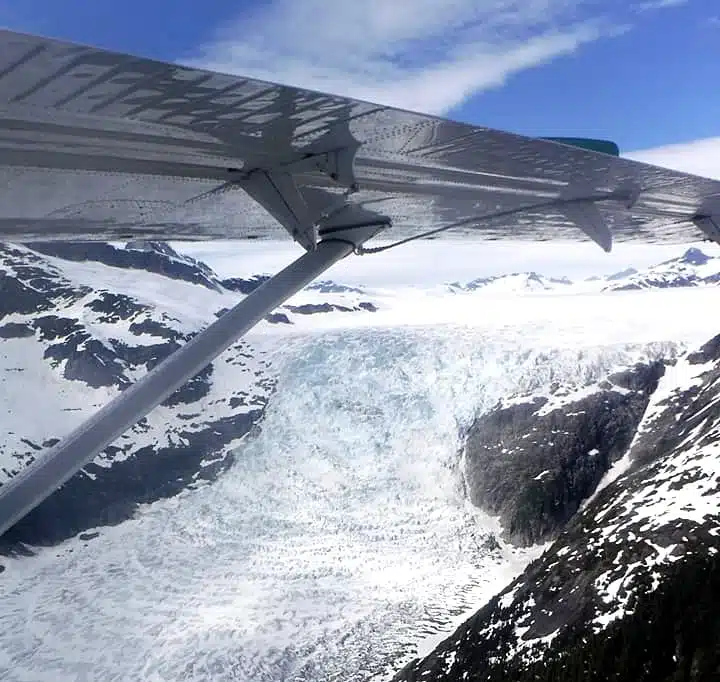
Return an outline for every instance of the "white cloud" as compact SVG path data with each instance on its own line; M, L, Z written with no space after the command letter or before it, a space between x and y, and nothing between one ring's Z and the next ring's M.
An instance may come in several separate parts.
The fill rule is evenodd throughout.
M511 75L573 52L584 44L615 34L625 28L590 12L591 0L341 0L271 0L219 30L215 40L201 47L193 63L200 66L430 113L444 113L480 91L501 84ZM434 284L507 272L531 270L576 278L613 272L631 265L642 267L682 253L684 245L617 244L609 256L590 243L460 243L417 242L374 256L347 259L333 269L332 277L342 281L391 286ZM298 246L289 243L223 246L224 258L218 259L216 246L210 245L206 255L201 244L197 256L205 256L227 275L277 271L298 255ZM720 138L630 153L627 157L699 174L720 177L720 164L713 162L712 148L720 150ZM642 3L645 11L662 9L683 0L663 0Z
M720 180L720 137L701 139L689 142L669 145L623 154L627 158L684 172Z
M193 63L204 67L430 113L445 113L479 91L502 84L511 75L575 51L582 45L619 31L599 15L588 17L592 0L365 0L271 0L219 30L215 41L201 47Z

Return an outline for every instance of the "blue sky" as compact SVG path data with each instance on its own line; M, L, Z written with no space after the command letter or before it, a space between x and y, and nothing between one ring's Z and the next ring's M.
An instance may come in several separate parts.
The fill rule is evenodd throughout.
M585 135L612 138L626 151L720 136L720 88L716 88L716 64L720 62L720 8L715 0L487 0L269 0L125 0L121 3L92 0L0 0L0 22L8 27L158 58L217 68L448 115L469 122L534 135Z

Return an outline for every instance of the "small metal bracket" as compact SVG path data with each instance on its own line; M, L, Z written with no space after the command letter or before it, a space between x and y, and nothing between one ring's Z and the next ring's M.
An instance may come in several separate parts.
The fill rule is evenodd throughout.
M232 184L241 187L258 203L264 208L308 251L315 249L318 236L318 225L347 204L347 197L358 189L354 171L354 158L360 143L353 140L343 147L326 150L322 150L324 140L319 140L304 149L300 156L289 162L278 164L269 169L256 168L247 172L238 173L239 177L232 180ZM295 177L298 173L322 172L347 190L341 195L318 189L312 191L313 201L309 203L306 188L298 188Z
M391 220L386 216L367 209L357 204L348 203L323 221L319 229L319 235L321 242L335 240L344 241L352 244L355 252L368 240L384 229L391 227Z

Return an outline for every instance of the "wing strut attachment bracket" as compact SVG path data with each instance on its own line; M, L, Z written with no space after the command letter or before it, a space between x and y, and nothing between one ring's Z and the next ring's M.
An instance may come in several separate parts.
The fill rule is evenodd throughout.
M697 215L692 218L692 222L705 234L707 239L720 244L720 215Z
M332 213L345 205L349 195L357 191L358 185L354 172L354 161L359 143L353 140L345 146L322 152L315 151L316 144L305 149L301 157L288 163L280 164L272 168L257 168L242 173L241 177L232 180L231 184L239 186L276 219L304 249L310 251L315 248L318 236L318 225ZM296 184L297 175L319 173L326 175L346 191L340 195L318 189L312 188L312 201Z
M117 396L53 447L45 451L19 474L0 487L0 535L20 520L112 442L194 376L251 329L269 313L337 262L356 250L367 240L389 225L388 218L369 211L358 205L352 204L337 210L326 222L327 233L317 245L263 284L140 379Z

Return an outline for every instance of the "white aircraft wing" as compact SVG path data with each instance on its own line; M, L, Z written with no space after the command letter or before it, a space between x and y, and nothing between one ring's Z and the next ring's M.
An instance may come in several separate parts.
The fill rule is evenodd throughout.
M143 239L186 240L278 238L288 232L307 249L312 249L329 217L348 204L385 217L392 226L383 237L402 240L454 225L442 235L498 239L582 238L580 230L609 250L611 237L656 242L714 238L720 183L592 151L306 90L169 64L7 31L0 31L0 240L27 242L60 239L108 240Z

